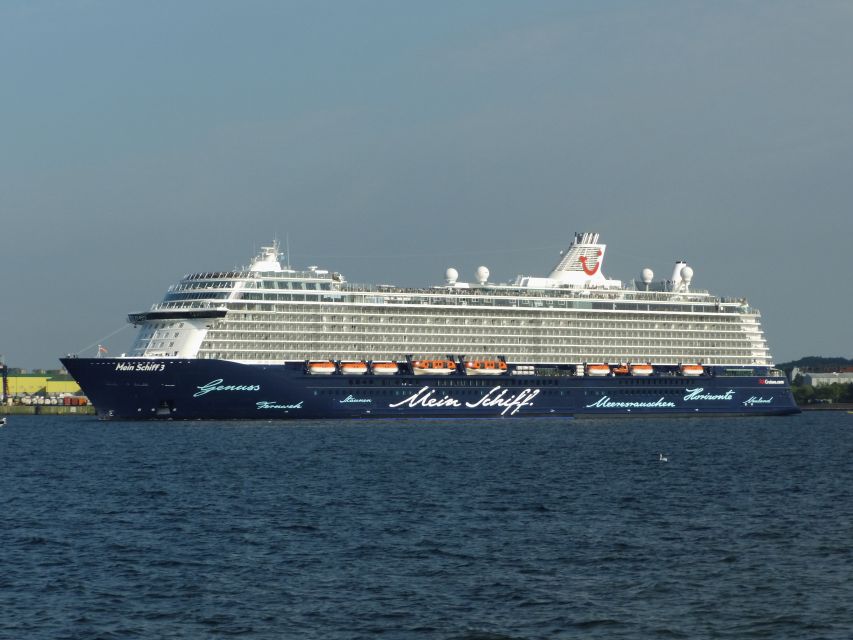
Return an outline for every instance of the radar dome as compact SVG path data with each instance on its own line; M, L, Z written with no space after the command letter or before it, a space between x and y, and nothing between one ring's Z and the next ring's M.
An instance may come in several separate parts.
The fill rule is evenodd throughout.
M649 284L653 281L654 275L653 271L649 268L644 268L642 271L642 280L644 284Z
M488 268L484 266L481 266L477 268L475 276L477 281L482 285L486 283L488 280L490 273Z
M680 273L682 280L686 283L690 283L694 274L693 270L690 266L686 266L681 269Z
M446 270L445 277L447 284L451 285L456 283L459 275L457 269L451 267Z

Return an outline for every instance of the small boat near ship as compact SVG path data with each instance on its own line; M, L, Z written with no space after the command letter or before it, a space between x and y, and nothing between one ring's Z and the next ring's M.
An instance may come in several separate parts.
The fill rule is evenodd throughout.
M457 367L455 361L444 359L438 359L434 360L416 360L412 362L412 370L415 375L448 375L456 371Z
M341 373L345 375L362 375L368 372L368 368L366 362L342 362L340 365Z
M679 368L681 375L691 377L699 376L703 375L705 371L703 365L693 364L682 364Z
M399 369L399 365L395 362L372 362L371 369L374 375L393 375L398 373Z
M611 369L609 365L603 364L587 364L585 368L586 375L596 377L609 376L611 373Z
M507 372L507 365L504 361L498 360L469 360L464 362L466 375L500 375Z
M330 375L336 372L336 367L334 362L328 361L317 361L313 362L309 362L307 366L309 373L316 375Z
M638 376L649 376L653 374L654 368L649 364L633 364L629 366L631 375Z

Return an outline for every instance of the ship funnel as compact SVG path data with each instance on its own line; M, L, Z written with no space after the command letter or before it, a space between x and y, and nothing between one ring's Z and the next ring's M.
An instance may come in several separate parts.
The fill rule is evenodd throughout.
M603 284L606 279L602 272L602 267L606 245L599 243L599 233L586 232L588 233L576 233L570 246L562 255L561 259L554 267L549 277L562 283L584 286L590 284Z

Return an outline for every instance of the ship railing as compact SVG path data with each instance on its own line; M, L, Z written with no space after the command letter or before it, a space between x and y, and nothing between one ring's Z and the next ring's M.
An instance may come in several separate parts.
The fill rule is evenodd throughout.
M343 282L343 276L337 272L323 272L326 270L302 270L284 269L280 271L253 271L247 269L238 271L216 272L201 272L185 274L182 279L188 281L230 279L259 279L280 278L284 277L289 279L298 278L328 280L333 280L337 282Z
M335 290L337 295L366 294L372 297L360 302L398 304L425 304L488 305L491 301L503 300L507 302L513 301L518 306L532 305L536 306L547 301L568 301L588 303L626 303L639 305L665 302L671 305L699 305L707 308L696 311L710 311L714 306L717 313L739 313L759 315L758 310L748 306L743 298L711 298L704 296L674 295L655 292L602 292L573 290L539 291L493 288L455 290L451 288L392 288L348 283ZM152 305L151 310L162 308L199 308L218 301L213 296L190 302L186 300L165 301ZM283 295L295 293L310 296L315 294L314 290L296 291L275 290L275 294ZM328 301L321 297L329 291L317 291L318 301ZM204 290L193 290L192 293L204 293ZM350 302L359 302L356 298Z
M150 306L149 311L172 310L178 310L217 309L226 309L225 300L217 299L212 299L208 300L180 301L163 302L154 304ZM211 303L219 302L219 304L211 304Z
M570 299L641 302L648 301L673 301L698 303L735 302L731 300L710 298L708 291L698 291L676 294L664 292L641 291L629 289L612 290L578 289L537 290L520 287L487 287L457 288L431 287L427 288L391 287L384 285L373 285L357 283L346 283L340 290L346 293L377 293L385 295L424 295L434 298L444 298L448 297L463 298L502 297L551 299Z
M364 293L376 293L395 296L406 295L437 297L452 297L456 299L474 299L486 297L508 297L542 299L571 299L644 302L649 301L732 304L746 305L744 298L714 298L708 291L696 289L689 292L676 293L667 291L646 291L638 288L624 287L620 289L575 288L535 289L505 285L463 288L428 287L420 288L353 283L334 278L335 274L320 274L314 271L292 271L270 273L233 271L225 272L203 272L185 275L183 281L235 279L248 279L253 280L285 277L289 279L302 278L317 280L333 280L339 284L341 292ZM221 288L216 284L212 284L210 288Z

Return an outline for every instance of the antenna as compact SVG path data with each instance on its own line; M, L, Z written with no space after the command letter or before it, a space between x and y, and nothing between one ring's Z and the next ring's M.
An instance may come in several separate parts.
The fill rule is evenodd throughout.
M287 269L290 270L291 268L290 261L289 240L289 233L290 232L286 233L286 259Z

